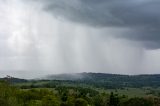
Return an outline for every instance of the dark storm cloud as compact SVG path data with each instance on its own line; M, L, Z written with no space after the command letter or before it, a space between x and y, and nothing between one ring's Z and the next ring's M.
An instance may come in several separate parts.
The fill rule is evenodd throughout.
M51 13L56 17L67 19L73 22L77 22L78 23L100 28L107 27L117 28L121 28L123 27L129 29L129 30L124 33L116 34L115 37L119 37L142 42L146 47L151 49L160 48L160 35L159 37L160 29L160 16L159 12L160 8L160 1L158 0L125 0L121 1L115 0L44 0L38 0L44 3L44 10Z
M105 27L106 26L121 26L119 27L126 26L128 27L141 26L149 27L154 26L159 26L160 24L160 18L159 11L158 11L160 8L160 1L154 0L150 1L146 0L145 1L139 0L129 0L131 1L125 0L121 1L113 0L75 0L76 1L72 0L67 1L65 0L53 0L55 1L48 0L48 4L45 8L46 12L47 11L53 12L53 14L58 15L64 16L64 17L72 20L73 21L77 21L88 24L92 25Z

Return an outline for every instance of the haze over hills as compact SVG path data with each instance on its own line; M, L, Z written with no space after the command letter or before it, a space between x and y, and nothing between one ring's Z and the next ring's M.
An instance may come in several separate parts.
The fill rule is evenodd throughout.
M149 78L153 79L152 78L154 79L156 76L156 78L160 78L160 74L147 74L133 75L129 75L117 74L101 73L96 73L88 72L90 73L84 72L82 73L72 73L68 74L70 73L58 74L52 75L48 75L45 77L44 78L44 79L57 80L80 80L89 79L87 80L94 79L104 79L104 80L109 78L113 79L114 78L122 78L120 77L129 78L133 78L137 77L138 78L143 78L141 79L145 78Z
M55 80L70 81L82 83L99 86L108 87L115 87L113 86L120 87L159 87L160 85L160 74L156 74L138 75L126 75L114 74L98 73L76 73L72 74L65 74L49 75L47 76L43 79L50 80Z
M15 83L30 82L34 84L34 81L39 82L45 82L44 85L40 83L39 87L40 86L46 86L46 84L47 82L49 87L50 86L57 84L61 84L61 83L74 85L78 84L79 85L87 85L104 88L120 88L129 87L133 88L150 87L156 87L154 88L160 87L160 74L144 75L125 75L115 74L97 73L73 73L71 74L63 74L49 75L42 77L34 79L27 80L23 79L16 78L12 77L8 79L7 80L13 83ZM6 80L6 78L1 78L1 80ZM36 87L39 85L35 85Z

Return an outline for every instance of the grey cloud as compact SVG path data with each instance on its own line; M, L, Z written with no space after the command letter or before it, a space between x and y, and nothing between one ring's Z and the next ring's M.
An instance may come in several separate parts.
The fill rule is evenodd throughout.
M141 2L137 1L137 2L132 0L128 1L128 0L121 1L113 0L103 0L99 1L95 0L74 0L76 1L71 0L66 2L65 0L58 0L60 1L54 0L55 1L48 0L48 2L45 8L46 11L53 12L53 14L63 16L66 18L70 19L72 21L76 21L92 25L101 26L103 27L108 26L125 26L129 27L136 26L145 26L143 25L150 27L151 25L156 26L160 24L159 18L160 18L159 12L158 10L160 9L159 4L160 6L160 1L155 0L153 1L145 1Z
M153 49L158 48L160 48L160 39L159 35L160 31L160 16L159 12L160 8L160 1L158 0L125 0L121 1L113 0L65 0L48 0L42 1L44 0L37 0L40 1L44 4L44 11L51 13L56 17L58 17L70 20L70 21L75 22L82 24L88 25L92 27L96 27L101 28L106 27L121 28L123 27L129 29L129 30L123 33L117 34L113 37L119 37L131 40L140 41L147 48ZM146 44L148 45L145 45L146 42L151 42Z

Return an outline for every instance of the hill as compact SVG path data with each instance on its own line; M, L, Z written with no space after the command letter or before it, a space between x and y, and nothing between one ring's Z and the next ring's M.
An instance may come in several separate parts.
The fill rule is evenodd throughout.
M16 78L9 76L7 76L3 78L0 78L0 81L7 81L7 82L15 84L16 83L24 83L29 81L25 79Z
M88 84L91 85L96 85L97 87L102 86L106 88L112 88L119 87L117 88L126 87L159 87L160 85L160 76L159 74L151 75L124 75L114 74L98 73L77 73L73 74L66 74L52 75L45 77L45 79L52 80L66 80L75 82Z

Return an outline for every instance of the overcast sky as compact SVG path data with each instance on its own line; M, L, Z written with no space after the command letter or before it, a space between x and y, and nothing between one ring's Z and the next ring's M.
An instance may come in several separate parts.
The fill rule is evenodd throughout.
M160 74L160 1L158 0L0 0L0 77L6 75L6 74L18 77L30 78L37 77L49 74L87 72L99 72L119 74Z

